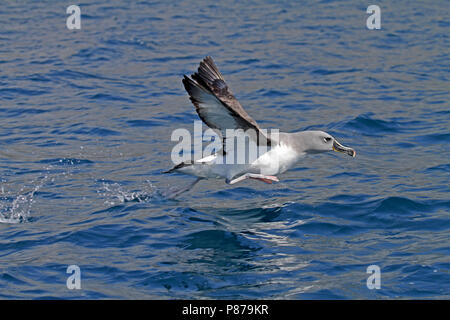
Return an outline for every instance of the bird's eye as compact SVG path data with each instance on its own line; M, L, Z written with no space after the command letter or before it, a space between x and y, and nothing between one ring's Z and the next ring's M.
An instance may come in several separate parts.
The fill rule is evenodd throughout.
M331 141L331 137L324 137L323 139L325 143L329 143L327 142Z

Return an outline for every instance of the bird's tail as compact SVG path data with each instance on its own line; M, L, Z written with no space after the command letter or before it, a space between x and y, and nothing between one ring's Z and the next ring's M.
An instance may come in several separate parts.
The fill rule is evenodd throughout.
M191 166L192 164L192 162L182 162L176 165L172 168L168 170L162 172L163 174L170 173L177 171L179 169L180 169L184 167Z

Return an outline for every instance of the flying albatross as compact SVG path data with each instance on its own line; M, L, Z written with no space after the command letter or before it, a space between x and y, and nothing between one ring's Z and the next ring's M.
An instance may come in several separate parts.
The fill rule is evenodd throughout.
M190 78L185 75L182 82L201 120L222 138L222 149L213 154L198 160L182 162L164 173L178 172L198 177L194 183L176 193L173 197L190 189L201 179L214 178L223 178L229 185L248 179L255 179L266 183L279 182L277 176L291 168L303 157L308 154L320 153L333 150L355 157L356 153L354 149L342 145L332 136L326 132L313 130L290 133L281 132L274 134L269 134L259 126L255 120L247 114L226 83L221 73L216 66L212 58L208 56L200 63L197 73L192 74ZM240 133L244 132L249 139L257 146L258 154L250 161L237 163L224 158L239 151L239 149L249 149L248 143L241 144L237 147L233 145L231 151L227 149L227 134L230 129ZM246 134L251 131L255 134Z

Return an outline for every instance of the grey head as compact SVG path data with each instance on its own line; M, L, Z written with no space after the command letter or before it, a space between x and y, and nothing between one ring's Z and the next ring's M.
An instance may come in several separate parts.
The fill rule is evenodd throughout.
M345 146L340 143L332 136L326 132L322 131L308 130L310 131L304 131L291 134L289 143L294 145L294 147L297 151L311 154L332 151L340 152L348 154L350 156L355 157L356 153L354 149Z

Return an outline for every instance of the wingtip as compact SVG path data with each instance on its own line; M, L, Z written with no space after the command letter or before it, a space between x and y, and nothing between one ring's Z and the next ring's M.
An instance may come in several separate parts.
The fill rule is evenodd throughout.
M212 66L216 68L215 65L213 58L211 56L207 56L201 61L200 65L203 64L207 65L208 66Z
M183 85L186 91L190 94L190 90L193 85L193 81L187 76L185 74L182 80Z

